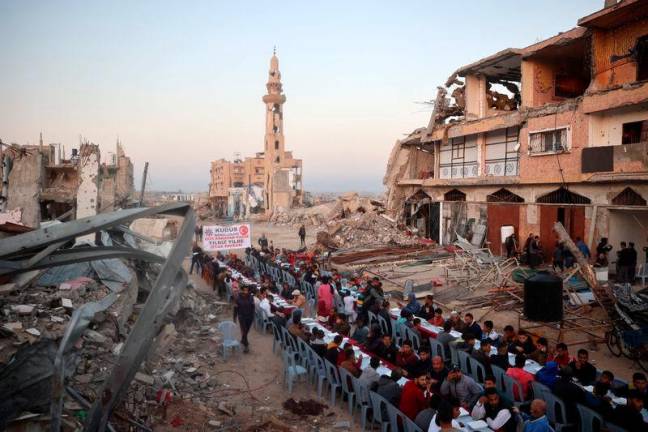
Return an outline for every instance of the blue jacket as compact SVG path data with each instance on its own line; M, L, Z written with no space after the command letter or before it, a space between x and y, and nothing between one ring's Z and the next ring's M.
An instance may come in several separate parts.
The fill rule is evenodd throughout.
M554 432L554 430L549 424L548 420L546 416L543 416L537 419L532 419L525 421L523 432Z

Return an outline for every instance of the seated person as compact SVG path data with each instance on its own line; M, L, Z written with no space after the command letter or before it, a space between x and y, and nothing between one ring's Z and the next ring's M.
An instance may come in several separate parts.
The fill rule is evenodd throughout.
M503 330L504 332L502 337L501 338L501 344L508 345L512 344L515 340L517 336L517 335L513 326L511 325L506 325Z
M472 355L475 350L474 345L475 347L476 340L475 336L471 332L467 332L463 334L463 341L458 342L456 345L457 350L460 350Z
M440 391L443 397L452 397L458 399L463 407L468 410L480 396L482 393L482 387L471 378L463 374L459 366L457 365L453 365L449 372L446 380L442 383Z
M293 337L302 339L303 341L308 342L310 338L310 335L301 321L301 313L297 313L300 311L294 311L291 321L287 329L288 331Z
M517 354L515 358L515 365L507 369L506 374L520 384L522 392L522 394L519 394L519 388L516 386L513 387L513 393L516 401L523 401L528 400L528 398L530 387L530 383L535 380L533 375L525 370L524 369L526 358L523 354Z
M481 341L489 339L492 345L496 347L498 346L501 338L499 334L494 330L494 325L492 320L486 320L482 325L482 334Z
M428 323L429 322L434 325L439 327L443 327L445 320L443 316L443 312L441 308L435 308L434 312L432 317L428 319Z
M553 386L553 393L561 399L565 405L566 409L567 423L577 423L579 419L579 415L576 406L578 403L583 404L585 397L585 391L578 385L573 382L573 373L570 366L561 368L559 378Z
M569 354L567 345L564 343L558 343L556 346L555 354L552 360L556 362L560 368L564 367L569 365L571 358Z
M558 365L555 361L548 361L542 369L538 370L535 377L537 381L552 389L557 381L559 380L560 369Z
M356 359L354 350L352 345L346 343L344 350L344 355L345 359L340 363L340 367L348 371L353 377L357 378L362 374L361 368L363 357L362 355L359 355L357 359Z
M283 282L282 284L282 288L280 294L281 297L288 301L292 300L293 296L293 290L292 290L287 282Z
M434 299L433 295L427 294L424 303L418 313L418 314L422 319L429 320L433 318L435 314Z
M644 407L644 401L643 396L638 389L632 389L628 392L627 401L627 405L618 405L613 413L612 420L614 424L623 428L630 432L646 430L646 424L643 420L641 412Z
M446 367L442 357L438 356L432 357L432 367L429 372L430 376L431 387L431 391L436 394L440 394L441 385L446 379L448 374L448 370Z
M464 327L463 333L470 333L474 335L477 340L482 340L482 331L481 327L478 323L474 321L474 317L472 313L468 312L464 316L464 322L465 326Z
M405 371L404 375L409 377L414 370L415 366L418 361L418 357L412 348L412 342L408 340L402 341L401 347L398 351L396 355L396 360L395 364L400 367Z
M376 371L380 365L380 359L377 357L371 357L369 365L363 370L359 378L360 382L368 388L372 387L373 383L377 383L380 378L380 374Z
M445 431L454 432L463 430L461 424L456 420L460 415L461 404L456 398L450 398L441 401L438 407L438 412L432 417L427 432L434 432Z
M323 331L317 328L314 328L312 334L310 345L317 354L321 357L325 357L327 352L327 345L324 339L325 336Z
M351 338L359 344L363 345L367 342L367 338L369 333L369 329L366 324L366 321L364 317L359 317L355 322L354 330L351 336Z
M452 324L448 319L443 325L443 331L439 332L437 336L436 340L443 345L445 353L445 358L450 358L450 349L449 344L457 339L451 334L452 328Z
M414 324L412 322L414 318L412 313L405 309L402 309L400 313L400 317L396 321L398 325L403 325L411 328Z
M491 354L491 364L499 367L504 370L508 369L510 365L508 351L508 344L500 344L497 349L497 354Z
M505 403L500 396L496 389L490 388L484 391L484 396L481 396L471 411L472 418L476 420L483 420L487 423L489 428L495 431L516 432L516 419L511 410L511 406Z
M398 351L393 343L391 335L385 334L382 338L382 342L373 353L377 355L381 358L393 364L396 362L396 358Z
M589 361L588 351L584 349L579 349L577 353L576 359L572 360L569 364L574 374L574 378L578 379L579 383L584 386L587 386L593 383L596 379L596 369Z
M465 329L465 324L463 320L461 318L459 312L455 311L452 311L448 320L451 324L451 328L456 331L462 333Z
M298 308L303 309L305 306L307 302L305 296L297 289L296 289L292 291L292 297L291 304Z
M642 397L644 402L644 406L648 406L648 381L645 374L641 372L634 373L632 378L632 382L629 386L629 390L636 389Z
M422 373L429 374L432 369L432 362L430 350L428 345L422 347L419 351L417 360L413 367L411 368L414 375L419 375Z
M342 357L340 354L342 351L341 345L343 341L343 336L338 334L334 338L332 342L328 344L327 349L326 355L326 359L334 365L338 365Z
M341 314L336 314L335 321L333 327L333 331L342 335L349 338L350 332L350 326L347 321L346 316Z
M382 375L372 390L389 401L393 406L399 406L402 389L398 382L402 377L400 369L396 368L391 371L390 376Z
M550 425L547 417L546 416L546 401L539 399L535 399L531 402L530 409L530 417L524 423L524 432L554 432L554 429Z
M484 367L486 374L488 375L492 374L491 361L491 344L490 339L487 338L486 340L482 341L479 350L473 350L472 357L478 360Z
M613 410L610 399L607 395L608 388L604 383L596 382L593 389L592 393L585 391L585 405L595 411L603 417L605 421L611 421Z
M537 339L535 346L535 350L530 354L529 354L528 358L535 361L539 364L543 366L547 363L548 355L549 357L548 348L548 343L547 338L541 337Z
M528 333L524 330L520 329L515 340L509 345L509 352L515 354L523 354L527 355L532 353L535 349L532 341Z

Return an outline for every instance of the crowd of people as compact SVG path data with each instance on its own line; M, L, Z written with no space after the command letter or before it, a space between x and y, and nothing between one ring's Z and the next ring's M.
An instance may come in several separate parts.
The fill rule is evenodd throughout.
M517 235L513 233L505 239L504 244L508 258L518 257L531 268L539 267L545 260L544 249L539 236L530 232L521 250L518 250ZM637 275L638 255L634 242L628 242L622 241L616 253L616 261L614 261L616 273L616 282L633 284ZM596 253L593 258L588 246L581 237L575 237L575 245L582 255L596 267L606 267L610 265L609 255L613 248L606 237L601 238L596 248ZM554 246L552 256L552 266L555 271L563 271L571 268L577 263L571 250L567 248L563 242L557 241ZM644 262L648 262L648 246L642 249L646 255Z
M419 346L395 333L391 325L384 329L375 318L380 317L390 324L393 318L389 296L385 294L380 278L367 275L346 274L320 269L312 256L275 248L263 235L258 247L247 249L245 253L289 273L298 281L312 285L315 296L303 291L299 282L292 287L287 281L279 282L268 274L257 274L236 256L217 254L214 258L194 247L190 272L196 267L219 295L230 295L234 306L234 318L239 322L244 352L249 352L248 333L254 319L255 310L261 310L268 320L278 326L285 326L292 337L303 339L318 355L346 371L397 407L424 431L452 430L461 427L456 420L462 407L476 420L484 420L492 430L514 431L519 427L528 432L552 431L546 413L546 403L532 391L532 382L538 381L550 389L567 407L566 422L578 422L577 403L589 407L605 419L630 431L647 430L641 412L648 400L648 381L643 373L635 373L631 383L622 386L611 371L598 372L590 362L588 351L580 348L573 357L565 344L559 343L552 348L546 339L505 324L499 333L493 321L476 322L471 313L444 312L429 294L420 304L413 292L401 306L394 328L405 327L420 335L422 319L443 329L435 336L445 351L445 358L433 352L426 337L421 337ZM452 349L463 351L484 366L485 376L478 382L450 359ZM520 392L516 387L512 400L500 391L493 371L496 366L520 385ZM302 323L303 314L314 315L320 324L337 335L327 342L324 333L317 328L310 328ZM250 286L233 277L228 267L257 282ZM534 375L525 369L527 358L536 361L541 367ZM391 373L381 375L378 371L381 361L390 366ZM614 406L612 399L619 396L627 397L627 404ZM357 356L352 346L359 346L364 354ZM284 306L277 305L276 298L282 298ZM343 343L347 337L354 343ZM401 387L402 377L408 380Z

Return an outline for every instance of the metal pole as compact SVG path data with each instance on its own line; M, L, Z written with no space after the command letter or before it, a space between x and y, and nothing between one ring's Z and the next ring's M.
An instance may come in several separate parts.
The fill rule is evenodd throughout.
M139 203L139 207L143 206L144 195L146 183L147 174L149 163L145 162L144 170L142 180L141 190L140 194Z

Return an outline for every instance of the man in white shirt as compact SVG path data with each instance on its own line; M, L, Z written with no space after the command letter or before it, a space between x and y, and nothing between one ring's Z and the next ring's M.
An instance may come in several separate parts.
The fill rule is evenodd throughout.
M489 428L496 431L501 430L507 432L514 432L516 429L516 420L508 406L503 402L495 388L488 388L472 409L471 416L476 420L485 420Z

